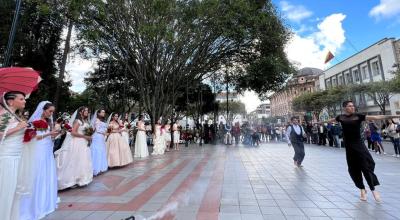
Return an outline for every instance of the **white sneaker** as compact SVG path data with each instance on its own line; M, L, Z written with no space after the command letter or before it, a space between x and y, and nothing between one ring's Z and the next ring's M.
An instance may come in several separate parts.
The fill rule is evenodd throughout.
M398 155L394 154L391 156L395 157Z
M398 153L397 158L400 158L400 154L399 155Z
M381 152L377 152L375 153L379 155L380 153Z
M385 155L388 153L384 152L382 153Z

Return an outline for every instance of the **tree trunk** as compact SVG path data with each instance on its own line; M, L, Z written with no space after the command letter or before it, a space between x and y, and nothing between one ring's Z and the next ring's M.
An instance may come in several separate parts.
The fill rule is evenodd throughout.
M56 109L58 109L59 100L61 87L63 83L65 73L65 69L67 60L67 58L70 48L70 42L72 33L73 25L73 21L71 20L69 20L67 36L66 38L64 50L61 64L60 69L59 77L57 81L57 85L54 100L54 104Z

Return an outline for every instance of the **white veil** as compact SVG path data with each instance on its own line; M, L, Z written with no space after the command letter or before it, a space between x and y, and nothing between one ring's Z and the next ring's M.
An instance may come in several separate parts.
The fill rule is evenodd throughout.
M43 101L39 103L36 109L32 115L29 119L28 121L29 123L37 120L41 119L43 112L43 107L48 103L52 103L48 101ZM53 118L52 115L50 119L51 121L52 122L53 122Z
M107 124L108 126L110 122L113 114L115 113L113 111L109 116L107 120Z
M95 125L97 117L98 110L96 110L92 116L90 123L93 128L95 127Z
M73 114L70 119L68 124L72 127L73 127L73 124L77 116L79 108L73 113Z

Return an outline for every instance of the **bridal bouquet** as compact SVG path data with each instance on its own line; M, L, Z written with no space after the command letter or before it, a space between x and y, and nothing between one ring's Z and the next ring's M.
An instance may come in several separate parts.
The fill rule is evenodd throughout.
M47 131L48 127L49 127L48 123L42 120L36 120L31 123L32 127L26 129L24 134L23 141L25 143L29 142L38 134L35 132L40 131Z
M94 128L91 126L87 126L89 127L85 127L84 130L84 135L87 136L92 136L94 133ZM91 142L92 141L88 141L88 146L90 146Z
M87 126L89 127L85 127L84 130L84 134L87 136L92 136L94 134L94 130L92 126Z
M71 132L72 131L72 127L68 124L64 124L61 126L64 131L67 131Z
M38 131L46 131L48 128L48 123L42 120L35 120L37 121L33 121L32 124L35 130Z
M129 129L127 130L131 129L131 124L127 124L126 127L126 129Z

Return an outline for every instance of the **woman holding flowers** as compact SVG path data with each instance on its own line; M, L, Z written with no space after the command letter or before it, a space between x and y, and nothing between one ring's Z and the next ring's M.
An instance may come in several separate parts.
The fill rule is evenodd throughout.
M127 112L124 116L124 118L120 123L121 129L121 133L124 139L128 144L129 146L129 131L131 128L131 126L129 120L129 115Z
M108 168L106 150L105 136L107 131L107 124L103 121L105 121L105 110L101 109L94 114L92 121L92 125L95 129L95 132L93 136L92 142L90 147L91 151L92 160L93 166L93 173L95 176L101 174L99 173L105 172Z
M24 109L26 101L25 100L25 94L18 91L4 93L0 101L1 106L0 109L0 204L0 219L5 220L18 219L18 212L16 213L12 211L14 207L19 205L15 204L17 200L15 197L17 190L17 185L19 166L20 160L24 145L23 140L25 130L28 124L17 117L15 111Z
M132 163L133 159L132 157L132 153L128 144L122 135L124 129L119 122L118 117L119 117L117 113L113 113L111 116L111 120L108 126L108 131L109 135L108 135L106 143L107 155L108 167L117 167L124 166L128 164Z
M90 142L93 129L90 125L88 118L89 112L87 107L80 107L74 114L71 119L72 125L72 131L68 133L60 149L55 152L58 178L58 189L60 190L72 187L76 185L81 186L87 185L93 180L93 172L91 154L89 142Z
M33 115L29 118L28 122L32 124L36 134L36 140L31 148L30 154L24 154L22 158L25 162L31 160L30 164L34 164L31 171L33 176L32 181L33 183L31 193L28 195L21 197L20 208L20 219L40 219L44 217L55 210L57 206L57 182L56 167L53 152L53 143L52 138L56 137L60 131L52 128L52 116L55 110L55 108L53 104L47 101L42 101L37 107Z

